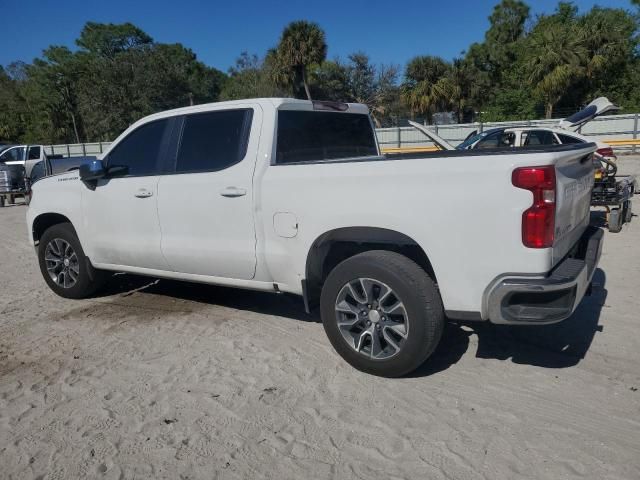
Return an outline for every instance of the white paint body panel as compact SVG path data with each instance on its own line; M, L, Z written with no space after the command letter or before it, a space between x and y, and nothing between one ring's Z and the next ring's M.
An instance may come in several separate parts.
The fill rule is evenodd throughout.
M81 197L83 229L87 237L91 239L84 249L93 262L103 264L128 265L141 268L168 269L167 262L162 254L160 244L161 239L158 212L158 188L159 176L143 176L139 177L128 177L100 180L93 191L80 182L83 187Z
M243 160L227 169L213 172L164 175L159 178L158 210L162 227L162 251L172 271L193 274L249 280L254 277L256 266L254 212L253 176L260 139L262 120L262 111L259 104L236 104L235 108L253 108L253 117L247 152ZM228 189L235 196L223 196ZM210 110L224 110L225 106Z
M89 190L73 173L42 179L34 185L34 197L27 214L30 233L36 216L52 212L63 214L75 225L83 247L97 267L186 280L264 290L274 289L301 294L308 254L316 239L325 233L342 227L375 227L394 230L413 239L427 255L435 271L445 310L482 311L484 291L500 275L511 273L535 275L550 271L555 260L554 249L531 249L523 246L521 238L521 215L531 204L531 193L511 186L511 174L515 167L567 163L590 152L588 147L577 152L510 153L498 156L479 155L323 163L295 165L273 165L277 109L312 109L310 102L285 99L258 99L249 101L261 114L261 124L252 129L247 155L241 163L221 172L138 178L140 184L117 187L122 199L116 202ZM167 116L247 105L246 101L196 106L154 115L134 124L111 145L111 149L134 128L146 122ZM247 189L247 195L234 198L220 197L219 190L229 185ZM131 196L136 187L155 189L152 197L140 199ZM350 112L367 113L363 105L350 105ZM152 212L155 201L159 215Z

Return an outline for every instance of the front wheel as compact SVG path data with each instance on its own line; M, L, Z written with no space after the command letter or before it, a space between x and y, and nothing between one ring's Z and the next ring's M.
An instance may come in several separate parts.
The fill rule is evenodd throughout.
M46 230L40 240L38 247L38 256L41 273L49 287L59 296L76 299L89 297L99 289L104 283L106 276L105 272L95 269L85 255L72 225L68 223L61 223L53 226Z
M397 377L409 373L419 366L432 354L440 340L444 325L444 312L439 293L433 281L423 269L410 259L398 253L386 251L369 251L346 259L332 270L326 280L321 293L321 314L324 328L333 346L342 357L356 369L375 375L387 377Z

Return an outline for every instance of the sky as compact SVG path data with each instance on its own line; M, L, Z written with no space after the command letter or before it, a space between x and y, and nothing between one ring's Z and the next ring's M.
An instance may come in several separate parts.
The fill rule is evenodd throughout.
M229 0L223 2L187 0L0 0L0 66L17 60L30 62L50 45L65 45L72 48L85 22L119 23L130 22L141 28L156 41L166 43L181 43L194 51L199 59L208 65L226 72L243 50L263 56L267 49L276 45L283 28L290 21L304 19L317 22L326 32L329 58L344 58L356 51L366 52L374 63L389 63L404 66L408 60L417 55L439 55L449 60L461 54L471 43L482 40L488 25L488 17L498 0L418 0L293 0L289 1ZM629 0L574 1L582 12L596 4L609 7L632 8ZM558 0L528 0L534 14L553 12Z

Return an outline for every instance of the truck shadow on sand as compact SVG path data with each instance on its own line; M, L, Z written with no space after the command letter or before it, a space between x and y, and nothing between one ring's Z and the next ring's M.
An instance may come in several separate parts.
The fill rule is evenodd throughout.
M314 322L318 320L314 315L305 314L302 298L286 294L279 294L203 284L164 279L157 279L128 274L115 274L109 281L104 289L99 293L99 297L113 297L119 305L125 306L124 300L128 297L137 294L153 296L152 305L157 309L162 309L163 305L162 297L167 297L167 301L177 299L192 303L223 307L262 314L291 318L297 320Z
M517 326L495 325L483 322L447 323L442 341L432 356L417 370L411 376L427 376L446 369L458 362L470 347L474 336L477 341L476 358L510 360L514 363L532 365L547 368L567 368L577 365L586 355L597 332L601 332L603 328L599 323L601 311L606 305L607 291L605 287L606 275L604 271L598 268L594 274L592 294L584 299L571 317L557 324L540 326Z
M477 344L475 357L479 358L503 360L510 360L515 363L550 368L566 368L578 364L585 356L597 331L602 331L599 321L601 310L605 305L607 293L605 286L606 276L603 270L597 268L593 280L594 287L592 295L584 298L577 310L570 318L558 324L542 326L512 326L494 325L486 322L446 323L441 343L432 356L409 377L429 376L445 370L456 364L470 348ZM167 297L167 301L181 300L206 305L223 307L267 315L279 316L307 322L320 322L319 313L315 311L310 314L305 313L301 298L291 295L252 291L169 280L157 280L125 274L117 274L111 279L101 296L118 298L118 304L126 307L126 297L134 295L149 295L155 309L162 308L162 297Z

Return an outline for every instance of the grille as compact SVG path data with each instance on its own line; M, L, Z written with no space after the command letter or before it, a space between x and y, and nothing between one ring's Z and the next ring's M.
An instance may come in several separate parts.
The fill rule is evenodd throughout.
M0 170L0 191L5 190L9 190L10 188L9 178L8 171L6 171L2 170L1 172Z

